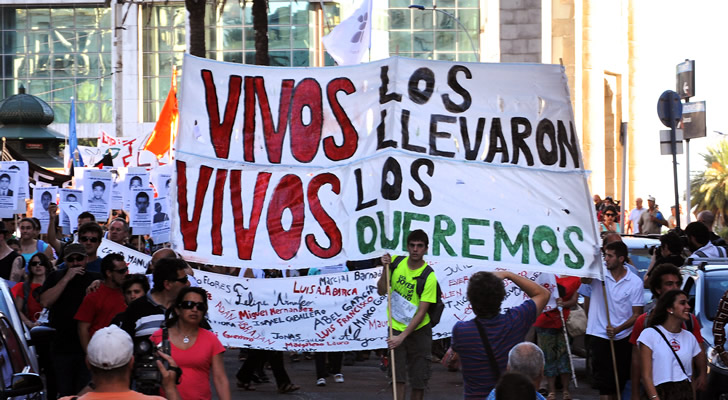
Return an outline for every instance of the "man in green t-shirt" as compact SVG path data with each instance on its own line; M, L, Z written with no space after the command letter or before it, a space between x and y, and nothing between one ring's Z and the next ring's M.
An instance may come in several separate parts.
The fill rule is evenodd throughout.
M397 398L404 399L405 384L409 375L412 400L423 399L426 386L430 375L432 328L427 311L431 304L436 303L437 281L434 273L430 273L425 282L421 297L417 293L417 279L428 266L423 258L428 249L429 239L423 230L415 230L407 236L407 247L409 255L396 265L391 273L391 316L393 335L388 341L389 348L394 350L397 386ZM378 282L378 294L383 295L387 294L386 270ZM383 268L390 268L391 256L387 254L382 257Z

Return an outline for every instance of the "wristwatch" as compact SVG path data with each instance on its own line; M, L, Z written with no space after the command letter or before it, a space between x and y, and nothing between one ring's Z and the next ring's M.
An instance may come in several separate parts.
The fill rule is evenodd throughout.
M168 370L173 371L176 373L176 384L179 385L180 383L181 378L182 374L182 370L180 367L176 366L169 366Z

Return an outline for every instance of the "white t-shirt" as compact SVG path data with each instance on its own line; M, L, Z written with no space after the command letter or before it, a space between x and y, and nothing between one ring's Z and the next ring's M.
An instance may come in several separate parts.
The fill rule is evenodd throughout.
M631 211L628 218L631 222L632 220L633 233L636 234L640 233L639 230L639 221L642 214L646 209L644 207L640 209L635 208Z
M667 382L679 382L689 378L683 371L676 359L675 356L658 332L651 328L645 328L640 335L637 343L645 345L652 350L652 360L653 366L652 370L653 378L653 382L655 386ZM688 375L692 375L692 360L701 350L699 345L694 335L683 328L680 333L676 334L671 333L661 326L657 326L671 344L681 361L684 368Z
M690 255L693 258L723 258L727 256L726 251L724 248L717 247L710 242L709 241L706 245L698 249Z
M616 283L610 272L605 269L604 273L609 309L610 324L615 327L621 325L633 315L632 306L644 306L643 283L638 276L628 270L625 276ZM604 303L604 298L601 281L593 279L591 283L591 298L587 322L587 334L600 337L604 339L609 339L606 333L607 319ZM615 335L616 340L623 339L631 334L632 326Z

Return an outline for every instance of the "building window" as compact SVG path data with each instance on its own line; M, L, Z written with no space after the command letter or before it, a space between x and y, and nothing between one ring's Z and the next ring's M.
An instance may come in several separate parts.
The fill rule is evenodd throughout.
M77 122L82 123L112 122L112 99L113 93L111 57L111 8L79 7L0 7L0 94L3 99L18 93L19 85L25 85L27 93L40 97L54 109L56 123L68 123L71 97L76 99Z
M183 3L167 4L159 3L143 7L142 18L142 64L143 122L156 122L171 86L172 73L174 67L178 68L177 78L179 83L181 76L181 71L183 56L186 50L186 31L185 27L187 12Z
M389 54L418 58L453 61L478 61L472 47L479 48L479 0L389 0ZM426 10L410 9L409 5L420 5L426 7Z

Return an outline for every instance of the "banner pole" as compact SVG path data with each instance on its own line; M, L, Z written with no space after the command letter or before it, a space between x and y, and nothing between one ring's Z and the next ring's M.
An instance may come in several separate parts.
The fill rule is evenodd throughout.
M614 373L617 395L617 399L621 400L620 386L619 382L618 371L616 361L614 342L613 338L609 337L609 340L613 364ZM611 324L609 313L608 302L605 281L603 276L601 283L602 282L603 295L605 304L605 307L608 325L609 327Z
M383 265L386 274L387 288L387 307L389 323L388 324L388 334L390 339L393 338L393 332L392 323L393 321L391 307L391 302L390 269L390 262ZM397 400L397 389L396 374L394 354L394 349L390 349L390 367L392 375L393 399Z
M578 384L574 369L571 350L570 349L568 334L563 313L563 307L559 306L558 305L558 309L562 324L562 328L565 340L572 375L572 379L576 388L578 388Z

